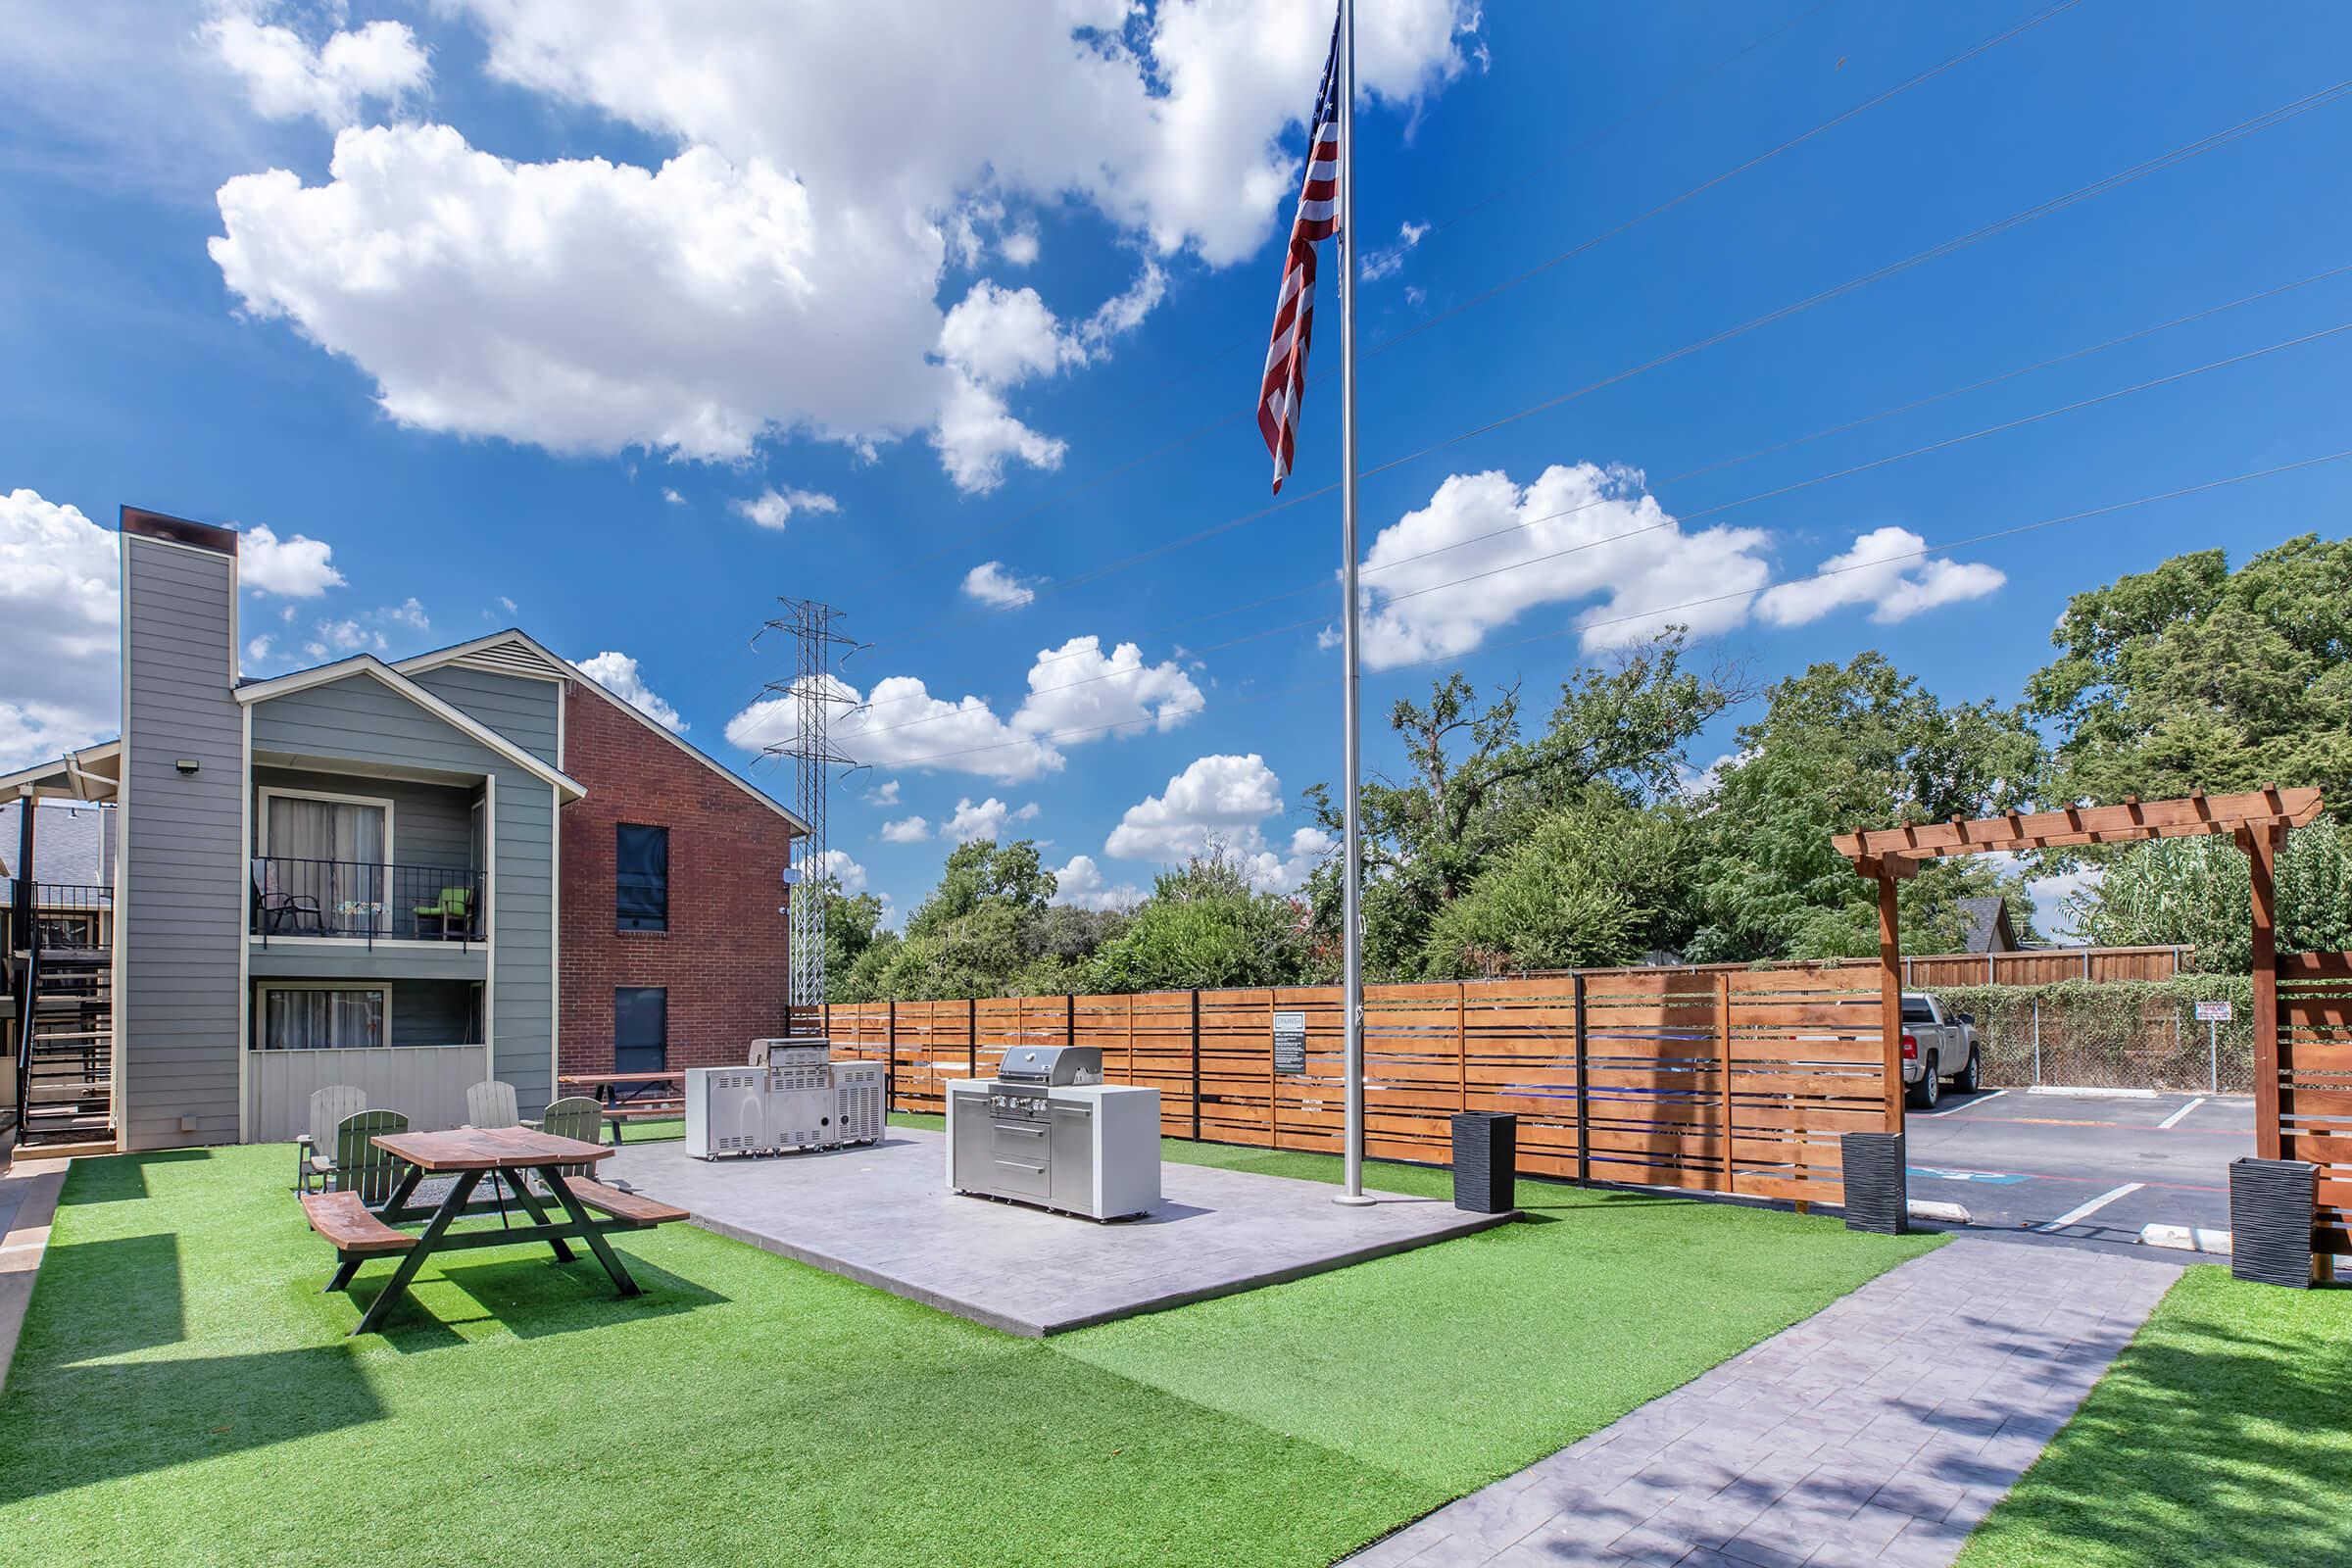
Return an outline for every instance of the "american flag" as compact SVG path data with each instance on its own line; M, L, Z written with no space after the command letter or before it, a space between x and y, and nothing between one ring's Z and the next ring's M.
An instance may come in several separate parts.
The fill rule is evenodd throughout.
M1338 231L1340 163L1339 28L1336 19L1332 48L1309 121L1309 159L1288 246L1258 407L1258 423L1274 463L1273 491L1278 494L1293 466L1298 410L1302 399L1311 326L1316 265L1315 243Z

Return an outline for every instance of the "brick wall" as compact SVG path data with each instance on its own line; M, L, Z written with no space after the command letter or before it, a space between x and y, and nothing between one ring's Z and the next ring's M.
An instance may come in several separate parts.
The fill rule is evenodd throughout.
M668 1066L675 1068L744 1062L751 1039L784 1035L788 996L788 926L781 874L789 859L790 825L782 816L576 681L566 687L564 767L588 792L561 812L560 1065L563 1072L613 1071L613 992L619 986L666 987ZM614 826L621 821L668 828L668 929L664 932L617 931L614 903Z

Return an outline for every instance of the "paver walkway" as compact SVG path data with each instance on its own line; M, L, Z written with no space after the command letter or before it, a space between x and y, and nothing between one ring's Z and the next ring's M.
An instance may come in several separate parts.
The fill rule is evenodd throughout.
M1952 1561L1967 1536L2039 1453L2179 1275L2181 1263L2034 1240L1966 1235L1879 1278L1798 1325L1556 1454L1440 1510L1348 1560L1362 1568L1532 1568L1575 1564L1680 1564L1687 1568L1936 1567Z

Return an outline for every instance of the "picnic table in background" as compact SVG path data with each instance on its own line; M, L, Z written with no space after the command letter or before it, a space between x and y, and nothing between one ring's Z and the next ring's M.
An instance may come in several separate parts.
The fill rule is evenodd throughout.
M627 1120L669 1119L684 1115L684 1070L672 1071L559 1075L558 1086L588 1091L603 1105L607 1120L612 1123L613 1148L621 1145L621 1124Z
M302 1201L312 1227L335 1245L340 1262L326 1289L345 1290L363 1263L379 1256L401 1255L397 1270L352 1331L354 1335L378 1331L428 1257L434 1252L546 1241L560 1263L573 1259L568 1240L584 1241L623 1298L641 1291L604 1238L612 1231L646 1228L689 1217L687 1211L577 1176L567 1179L563 1172L608 1158L613 1152L596 1144L517 1127L380 1134L369 1141L407 1167L381 1210L370 1211L357 1191L306 1195ZM503 1184L533 1223L455 1233L451 1227L462 1216L502 1212L489 1203L470 1201L484 1178L504 1178ZM416 1189L427 1174L456 1176L438 1205L411 1204ZM528 1188L530 1174L538 1175L561 1217ZM422 1220L423 1230L413 1237L395 1227Z

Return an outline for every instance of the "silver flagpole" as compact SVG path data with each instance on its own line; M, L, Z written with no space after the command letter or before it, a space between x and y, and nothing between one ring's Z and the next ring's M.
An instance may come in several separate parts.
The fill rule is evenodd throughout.
M1334 1201L1356 1206L1373 1201L1362 1191L1365 1107L1361 947L1360 762L1357 538L1356 377L1354 300L1358 271L1354 260L1354 62L1353 0L1341 0L1341 65L1339 226L1341 242L1341 316L1344 596L1344 956L1343 960L1345 1078L1344 1189Z

